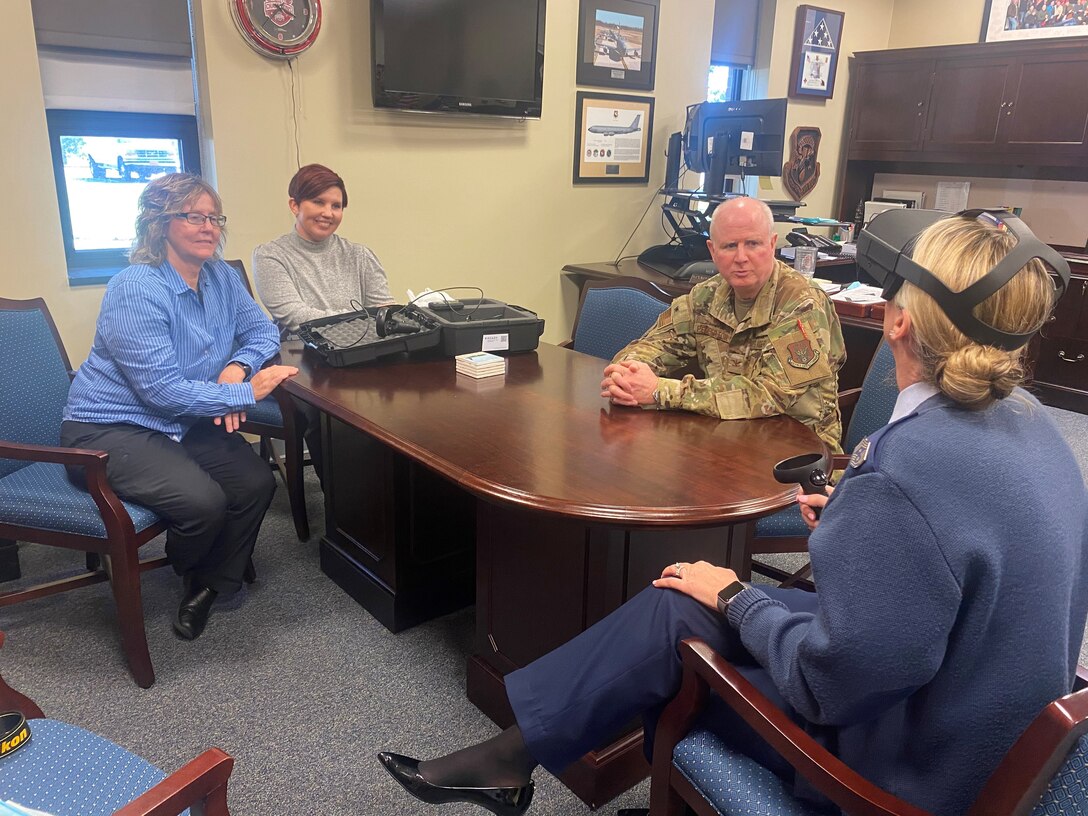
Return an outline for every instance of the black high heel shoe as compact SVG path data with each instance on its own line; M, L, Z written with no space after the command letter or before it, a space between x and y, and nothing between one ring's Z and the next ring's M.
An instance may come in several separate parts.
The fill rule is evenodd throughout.
M378 756L384 767L405 790L418 799L428 804L438 804L454 802L464 802L478 805L499 816L521 816L528 808L533 798L534 786L532 781L520 787L490 788L439 786L426 781L418 770L419 760L393 753L381 752Z

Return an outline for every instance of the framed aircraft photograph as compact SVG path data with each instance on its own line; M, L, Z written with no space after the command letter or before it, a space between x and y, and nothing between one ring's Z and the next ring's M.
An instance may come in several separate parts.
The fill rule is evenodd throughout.
M578 84L647 91L654 89L656 59L656 46L660 0L580 0L576 80Z
M654 98L647 97L578 92L577 97L573 175L573 184L608 183L648 183L654 106Z
M807 5L800 5L797 9L797 14L791 70L791 80L788 95L793 98L826 99L832 98L842 41L844 12Z

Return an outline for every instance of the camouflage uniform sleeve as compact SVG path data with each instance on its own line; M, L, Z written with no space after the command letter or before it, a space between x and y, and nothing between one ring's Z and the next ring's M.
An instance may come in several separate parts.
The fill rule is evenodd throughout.
M618 352L613 359L613 363L624 361L640 361L645 363L660 377L678 372L697 360L697 347L692 316L691 295L684 295L675 299L668 309L663 312L652 327L640 338L630 343Z
M660 379L656 397L659 407L681 409L724 419L756 418L782 414L791 416L812 428L833 451L840 452L841 422L837 400L837 372L846 358L840 324L829 300L822 291L814 290L812 296L786 303L760 337L762 349L754 363L749 362L745 373L703 378L688 375L680 379ZM752 341L751 352L756 353L757 341Z

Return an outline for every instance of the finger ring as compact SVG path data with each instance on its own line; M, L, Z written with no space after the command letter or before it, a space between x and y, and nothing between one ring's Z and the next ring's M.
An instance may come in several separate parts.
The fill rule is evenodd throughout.
M684 567L678 562L674 565L676 570L677 576L678 578L682 578L682 575Z

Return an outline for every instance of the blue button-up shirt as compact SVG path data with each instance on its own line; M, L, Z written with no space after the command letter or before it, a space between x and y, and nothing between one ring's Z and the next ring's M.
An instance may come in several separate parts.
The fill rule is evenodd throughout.
M126 423L151 428L179 440L199 417L217 416L253 407L256 401L250 383L216 383L225 366L233 360L249 365L254 371L279 351L278 331L242 285L237 272L222 260L207 261L201 269L197 290L193 290L168 262L158 267L132 265L112 278L103 299L92 350L72 383L63 419L103 424Z

